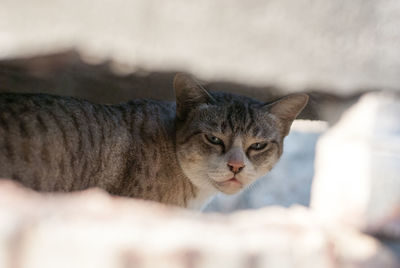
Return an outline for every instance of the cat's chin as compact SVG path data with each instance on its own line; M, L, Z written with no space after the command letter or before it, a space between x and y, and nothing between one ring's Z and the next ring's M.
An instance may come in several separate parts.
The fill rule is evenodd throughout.
M216 186L218 189L220 191L226 194L234 194L238 192L242 189L243 189L244 185L242 182L235 178L232 178L222 182L216 182Z

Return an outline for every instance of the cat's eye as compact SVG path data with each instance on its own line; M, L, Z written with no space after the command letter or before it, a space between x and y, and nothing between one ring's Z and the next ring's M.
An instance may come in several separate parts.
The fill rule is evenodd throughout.
M261 150L267 147L268 143L267 142L264 142L260 143L255 143L250 146L249 149L256 150L256 151Z
M219 138L212 135L208 135L206 134L205 136L208 141L213 144L218 145L222 145L222 146L224 145L223 141Z

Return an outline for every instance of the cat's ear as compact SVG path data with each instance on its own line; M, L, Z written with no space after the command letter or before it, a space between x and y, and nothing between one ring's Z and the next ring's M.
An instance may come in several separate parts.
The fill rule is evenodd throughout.
M280 127L285 137L289 133L290 127L293 121L300 113L304 109L308 102L309 96L304 93L298 93L296 94L292 94L281 98L275 101L264 106L263 109L267 109L267 112L274 115L278 119Z
M211 103L214 101L213 98L207 90L203 88L199 82L195 78L188 74L183 73L179 73L175 75L173 85L174 89L176 98L176 111L178 119L184 119L188 112L194 107L200 104L205 103Z

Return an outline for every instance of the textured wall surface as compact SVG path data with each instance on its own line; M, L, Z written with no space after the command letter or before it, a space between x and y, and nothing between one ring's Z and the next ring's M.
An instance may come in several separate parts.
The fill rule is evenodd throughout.
M340 92L362 88L398 88L400 64L399 38L400 34L400 2L395 0L375 1L352 0L322 1L299 0L294 2L289 0L205 1L120 0L110 1L83 0L78 3L65 0L43 0L27 2L11 0L3 0L0 4L0 59L53 52L73 48L78 49L87 61L92 63L107 59L114 60L113 68L118 72L141 69L171 71L176 70L187 70L206 80L223 80L258 85L275 84L291 90L312 86L329 91L333 88Z
M318 215L302 207L288 209L274 208L235 213L228 216L213 214L204 215L163 206L153 203L113 197L97 190L91 190L73 194L40 195L20 188L10 182L0 180L0 268L41 268L66 267L126 268L193 267L199 268L208 267L251 268L274 267L278 268L295 267L303 268L318 267L331 268L346 267L397 267L398 263L392 250L378 240L342 225L320 221Z
M315 165L316 169L313 188L312 207L329 220L341 220L358 227L380 233L384 236L395 237L400 241L400 94L380 93L370 93L362 97L359 102L344 113L342 119L319 140L317 148Z

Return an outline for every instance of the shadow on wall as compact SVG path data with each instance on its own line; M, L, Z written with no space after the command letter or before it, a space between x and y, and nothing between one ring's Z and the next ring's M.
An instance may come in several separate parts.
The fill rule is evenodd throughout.
M113 71L116 63L110 62L104 62L97 64L87 64L75 50L55 54L38 56L28 58L0 60L0 92L30 92L72 96L100 103L118 103L137 98L149 98L165 100L174 100L172 81L174 76L178 70L173 70L166 72L160 72L154 71L150 72L138 70L130 74L120 75ZM336 121L342 111L357 100L360 94L346 97L337 96L313 90L308 90L310 97L309 104L299 117L303 119ZM273 86L257 87L222 81L215 81L204 84L208 89L225 91L249 96L262 101L271 101L286 94L286 91Z

